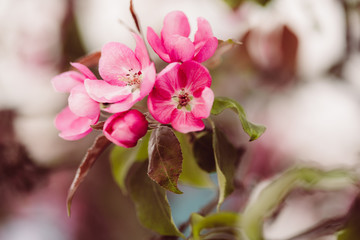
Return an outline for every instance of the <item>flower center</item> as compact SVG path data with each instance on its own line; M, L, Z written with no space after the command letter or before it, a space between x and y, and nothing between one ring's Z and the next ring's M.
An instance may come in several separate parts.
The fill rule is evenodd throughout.
M185 93L181 94L181 92L178 96L178 100L179 98L178 102L181 107L186 106L190 101L191 100L188 93Z
M188 93L184 91L186 90L182 89L181 90L178 94L179 95L175 95L171 98L173 98L177 104L177 108L180 109L182 109L184 106L186 110L191 111L190 101L194 98Z
M127 71L130 73L128 73L124 76L119 77L119 80L126 82L126 85L129 86L133 87L133 91L134 91L140 87L142 80L142 73L141 71L135 72L132 68Z

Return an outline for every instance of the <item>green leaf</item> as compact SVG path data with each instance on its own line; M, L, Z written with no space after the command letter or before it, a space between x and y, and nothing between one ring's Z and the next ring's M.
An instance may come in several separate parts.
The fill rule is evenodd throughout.
M148 145L151 133L151 131L148 131L146 135L140 140L139 139L138 145L137 143L138 149L136 159L136 161L144 161L148 159Z
M194 156L196 160L199 167L204 170L210 173L216 171L216 167L214 153L212 141L213 141L212 134L213 133L207 132L206 133L199 137L194 140L193 149Z
M245 0L224 0L224 2L226 2L231 8L235 9L241 5L244 1Z
M215 186L214 185L210 178L209 174L201 169L197 164L193 154L191 145L187 136L183 134L177 133L176 135L180 143L183 157L182 172L179 177L180 181L186 184L197 187L211 188Z
M220 212L204 217L194 212L191 216L191 221L193 240L200 240L200 234L203 229L206 229L222 227L239 227L240 218L239 214L232 212Z
M224 0L231 8L235 9L245 2L247 1L244 0ZM264 6L270 2L272 0L247 0L250 1L251 1L261 5Z
M213 106L211 110L211 114L217 115L219 114L226 109L229 108L238 114L238 116L241 122L242 126L244 130L250 137L250 141L256 140L257 139L263 134L266 129L267 128L261 125L257 125L252 123L247 120L246 114L242 106L236 101L232 99L224 97L216 97L214 101Z
M151 134L148 147L149 157L149 163L148 174L150 178L156 182L161 186L168 190L178 194L183 193L178 189L177 184L180 174L182 171L182 154L180 144L174 133L170 127L164 126L160 126L154 130Z
M115 145L110 155L110 159L112 174L115 181L120 188L123 194L127 194L125 182L126 176L130 168L134 162L139 161L143 161L147 159L147 148L150 134L148 132L143 138L139 140L137 146L130 148L125 148Z
M218 129L216 129L214 121L210 121L212 126L213 134L213 146L216 165L216 170L218 179L219 189L219 198L217 207L219 211L220 206L224 201L226 197L232 193L234 189L234 178L235 170L239 162L240 158L240 154L241 152L234 148L234 146L230 143L222 132Z
M112 143L103 135L99 135L95 140L93 144L88 150L77 170L75 176L71 185L68 192L67 199L67 208L68 216L72 215L71 214L71 204L75 193L79 186L85 178L93 165L102 152Z
M264 219L270 216L290 192L294 188L300 187L312 189L331 190L341 189L345 186L356 183L356 179L349 171L341 170L324 171L311 168L295 168L284 173L262 190L256 200L247 205L244 211L242 219L242 226L244 231L249 239L250 240L263 240L262 227Z
M130 170L126 181L129 194L135 205L138 218L142 225L156 232L161 235L168 236L178 236L185 238L183 234L178 230L173 221L169 204L166 195L166 191L147 176L147 171L148 161L135 163Z

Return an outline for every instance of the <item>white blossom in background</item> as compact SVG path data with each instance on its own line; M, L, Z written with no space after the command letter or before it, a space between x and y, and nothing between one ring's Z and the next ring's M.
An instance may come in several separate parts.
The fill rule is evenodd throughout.
M358 124L360 119L360 110L356 95L348 85L335 79L319 79L310 84L304 84L295 89L288 92L282 96L278 96L271 101L267 110L267 134L263 136L270 139L264 139L264 143L270 145L275 151L279 151L285 156L292 160L297 160L315 162L321 166L329 168L344 167L351 167L359 163L360 141L360 125Z
M56 94L51 85L50 79L58 73L57 66L60 60L62 51L61 40L61 24L64 18L66 1L51 0L47 1L41 0L2 0L0 6L0 28L2 32L0 43L0 109L14 109L17 114L15 129L18 139L25 145L31 156L38 163L48 165L60 159L66 153L74 149L71 143L66 143L58 137L58 132L55 128L53 122L56 114L66 102L66 95Z
M360 70L359 65L360 67L360 54L358 53L355 54L355 53L350 56L349 60L344 67L344 77L353 87L354 85L354 90L356 90L359 94L360 90Z
M336 0L274 0L265 8L249 2L240 10L246 17L246 25L250 28L257 28L264 32L269 32L284 24L288 25L295 33L299 39L298 60L298 72L304 79L312 81L314 77L324 74L327 71L342 58L345 53L346 40L345 37L345 14L340 2Z
M284 24L288 25L295 33L299 40L297 63L299 81L290 88L284 89L271 95L266 103L260 100L257 103L262 115L261 122L268 128L258 143L263 144L269 149L275 151L280 160L285 160L293 163L308 164L325 169L331 169L344 167L350 169L359 166L360 140L360 134L359 78L358 57L353 56L346 65L344 73L346 79L339 79L326 76L330 68L342 60L345 53L346 40L345 35L345 14L339 1L333 0L274 0L266 10L252 4L247 5L249 26L264 32L271 31ZM353 199L352 191L338 194L330 193L325 196L318 194L294 198L285 202L284 207L273 223L265 226L266 239L286 239L310 227L328 217L344 214ZM320 239L333 240L335 236L328 236ZM261 52L253 46L257 52Z

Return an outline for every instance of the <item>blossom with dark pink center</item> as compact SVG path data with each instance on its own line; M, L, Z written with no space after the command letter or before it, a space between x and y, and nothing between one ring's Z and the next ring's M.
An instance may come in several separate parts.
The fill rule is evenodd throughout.
M148 123L145 117L142 113L135 109L131 109L131 110L119 113L113 115L107 119L104 125L103 131L105 135L109 140L117 145L128 148L136 146L138 140L146 134L148 127Z
M57 116L55 120L55 126L60 132L59 136L67 140L76 140L82 138L92 131L91 125L96 123L100 116L100 108L99 103L90 98L85 89L84 82L86 79L95 80L96 78L94 74L85 66L79 63L72 63L71 65L81 72L71 71L65 72L54 77L52 80L53 87L60 92L71 92L68 101L69 106L62 110Z
M148 100L148 107L150 112L154 118L161 123L166 124L170 123L175 130L184 133L203 130L205 126L201 119L207 118L210 114L210 112L214 99L214 94L210 88L211 84L211 77L207 69L200 64L194 61L189 61L182 64L176 63L169 64L166 68L159 73L156 80L154 89L150 94Z
M150 93L154 85L156 74L154 63L150 62L146 47L141 37L134 33L133 35L136 41L136 46L135 51L133 51L125 45L121 43L113 42L108 43L102 48L101 55L99 62L99 72L103 80L85 80L85 86L89 96L97 102L110 104L103 110L113 113L125 111L129 109L137 102Z
M198 29L195 34L194 41L192 41L188 38L190 33L190 26L187 18L183 12L179 11L170 12L165 18L160 38L152 28L148 26L147 35L147 39L154 51L158 54L160 58L167 62L183 62L191 60L199 62L203 62L210 58L214 53L218 45L218 41L216 37L214 37L209 22L203 18L197 18Z

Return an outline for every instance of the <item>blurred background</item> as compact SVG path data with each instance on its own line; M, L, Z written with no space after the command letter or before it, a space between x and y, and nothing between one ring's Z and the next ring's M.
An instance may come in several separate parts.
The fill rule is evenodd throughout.
M233 39L242 43L233 45L220 44L216 55L205 63L212 73L215 96L226 96L238 100L244 107L251 121L265 125L268 129L259 140L249 143L236 116L229 111L217 118L228 138L234 145L245 149L236 177L239 188L225 203L224 210L241 210L246 200L242 194L251 191L255 185L296 164L305 164L324 169L338 168L359 169L360 125L360 0L280 0L258 1L228 0L132 0L144 34L148 25L160 32L164 15L173 10L182 10L188 16L194 36L197 16L205 17L210 23L214 34L220 40ZM66 216L65 203L67 192L78 165L97 133L75 142L68 142L60 139L53 123L55 116L67 103L67 95L55 92L51 85L51 77L69 69L69 63L83 56L100 50L109 41L120 41L134 48L135 44L127 27L135 28L129 9L129 0L0 0L0 240L149 239L155 234L139 225L131 199L122 195L112 179L107 152L95 165L74 198L71 219ZM353 189L345 189L341 192L304 194L291 198L276 222L265 228L268 239L285 239L325 218L346 212L355 194ZM202 190L180 186L186 194L170 198L176 224L185 221L190 213L205 204L215 193L214 189ZM151 57L157 64L158 71L164 66L154 52L150 50ZM321 239L336 239L331 236Z

